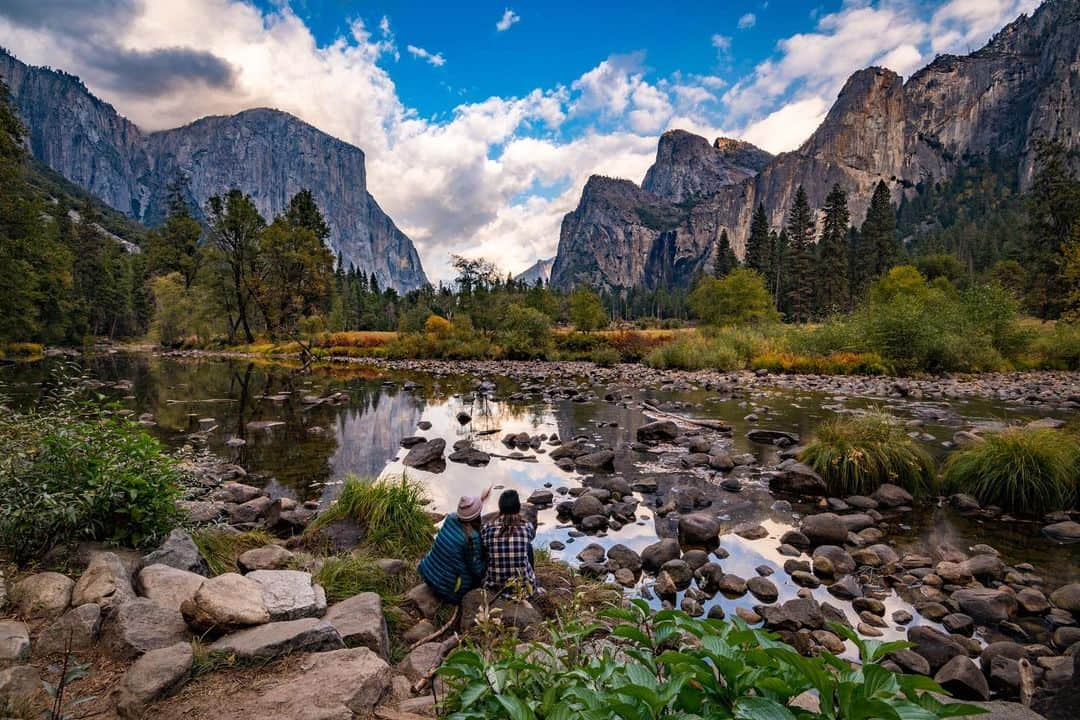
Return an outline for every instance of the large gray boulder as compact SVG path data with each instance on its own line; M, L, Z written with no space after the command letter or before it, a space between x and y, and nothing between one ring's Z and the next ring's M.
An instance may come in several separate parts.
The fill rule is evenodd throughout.
M248 573L245 577L258 583L262 588L264 602L272 622L310 617L320 617L325 613L327 606L325 592L322 587L314 584L310 573L296 570L259 570Z
M54 572L45 572L29 576L16 584L12 590L11 599L21 617L32 618L54 617L60 615L69 607L75 582L64 575Z
M228 573L206 580L192 598L183 602L180 608L184 618L196 631L221 633L241 628L270 622L271 617L264 600L263 586L251 579L234 573Z
M941 668L954 657L967 655L965 646L950 636L932 627L924 625L909 627L907 632L908 640L914 644L913 650L927 660L932 670L936 671Z
M190 676L194 658L192 646L189 642L182 642L163 648L149 651L135 662L124 675L116 694L116 709L121 718L140 718L146 716L147 706L154 701L172 694L186 683Z
M678 437L679 429L675 422L668 420L659 420L644 424L637 429L636 433L636 437L639 442L654 442L674 440Z
M650 545L643 549L641 555L642 567L649 572L655 573L668 561L678 558L681 554L681 549L678 541L672 538L664 538Z
M191 536L186 531L179 529L173 529L158 549L144 556L140 564L144 567L155 564L160 564L202 575L206 575L208 571L206 564Z
M180 613L174 609L165 608L145 598L137 598L114 609L104 626L102 633L102 642L113 657L119 659L133 659L151 650L160 649L188 640L187 628Z
M988 588L971 588L956 591L952 597L962 612L970 616L977 622L988 624L994 624L1004 622L1016 615L1018 604L1014 594L999 590Z
M30 652L30 644L29 635L26 627L23 623L16 621L0 621L0 670L11 666L24 664L28 661Z
M812 545L826 545L843 546L847 538L848 529L839 516L833 513L822 513L820 514L810 515L804 518L801 525L801 531L809 540Z
M950 659L934 676L934 680L953 696L961 700L980 700L984 701L989 699L989 687L986 679L976 662L967 657L958 655Z
M333 625L325 620L316 618L303 618L296 620L274 622L245 629L225 636L211 645L212 650L225 652L246 660L265 660L297 652L318 652L341 649L345 647L341 637Z
M351 647L367 647L384 659L389 658L389 642L387 625L383 614L381 597L376 593L367 591L330 606L323 618L335 628L345 643Z
M1067 584L1061 587L1052 592L1049 599L1054 606L1071 612L1075 615L1080 616L1080 582Z
M438 438L417 444L411 448L403 460L403 464L408 467L416 467L421 468L443 459L443 456L446 445L445 440Z
M85 651L91 649L98 640L102 622L102 609L98 604L89 603L70 610L43 630L36 641L34 651L39 656L45 657L61 655L67 651L69 640L71 651Z
M30 700L40 695L42 688L42 683L37 669L29 665L18 665L0 671L0 699Z
M164 607L179 611L184 602L194 597L207 578L201 575L162 564L152 564L139 571L137 578L137 588L141 595Z
M71 604L76 607L87 604L96 604L106 611L135 598L135 594L127 567L116 554L109 552L101 552L96 554L73 588Z
M824 479L808 466L802 463L793 462L781 468L769 478L769 485L772 490L798 495L819 496L826 495L827 487Z
M706 547L717 542L721 524L719 520L712 514L703 512L686 514L679 518L678 527L679 539L681 543L692 546Z

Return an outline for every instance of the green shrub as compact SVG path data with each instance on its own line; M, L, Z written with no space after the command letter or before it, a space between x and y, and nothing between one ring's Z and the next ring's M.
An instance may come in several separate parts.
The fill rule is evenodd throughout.
M85 540L98 540L136 547L148 546L165 534L178 522L179 472L159 441L133 422L112 416L97 404L80 400L76 390L61 384L61 390L44 400L39 407L22 413L0 403L0 545L7 547L18 563L39 557L54 546Z
M240 572L237 559L246 551L266 546L273 543L274 537L263 531L235 532L229 529L209 527L195 531L192 535L193 540L206 562L211 576Z
M838 496L857 495L870 495L883 483L896 484L917 495L926 493L934 487L936 473L933 459L916 441L908 436L896 418L884 413L872 413L866 415L834 418L818 427L813 440L800 454L800 460L810 466L825 479L830 493Z
M620 353L612 347L601 347L593 351L589 356L590 361L602 367L612 367L619 363L621 359Z
M353 477L347 479L337 500L314 520L308 530L314 531L336 521L346 519L356 523L364 532L362 548L375 555L384 557L417 558L430 548L435 532L434 525L425 508L426 502L423 486L403 476L399 479L384 479L366 481Z
M1080 370L1080 322L1071 322L1059 321L1050 328L1037 333L1032 345L1032 350L1034 354L1033 365L1054 369L1067 370Z
M785 720L891 718L931 720L977 713L977 708L944 702L930 693L944 693L929 677L893 673L881 664L887 653L911 646L907 642L862 641L853 630L832 622L832 631L852 641L859 650L861 663L854 665L827 652L815 657L804 657L770 633L749 627L742 621L696 620L679 611L665 610L651 615L646 601L633 600L627 608L605 613L616 624L600 646L593 636L602 626L571 620L558 624L550 644L533 644L526 653L511 645L498 647L490 657L473 648L458 649L437 670L447 683L446 716L457 720L469 718L567 720L586 717L591 720L733 718L737 720ZM804 692L813 692L821 706L818 714L791 702Z
M673 342L651 351L645 359L646 364L656 369L679 369L690 370L713 369L724 371L739 369L745 366L745 361L734 347L714 338L710 338L699 332L682 335Z
M551 322L549 317L538 310L513 303L507 308L502 330L498 333L498 340L508 359L524 359L545 358L552 354Z
M399 572L391 574L384 571L370 554L362 551L326 558L321 567L314 577L315 582L324 588L329 602L336 602L356 595L362 592L374 592L380 595L386 606L393 606L398 604L403 593L420 581L414 567L406 563L406 568Z
M1035 515L1070 508L1077 498L1077 472L1080 467L1080 441L1073 433L1046 429L1009 429L1001 433L987 435L983 441L954 451L945 463L943 478L948 490L971 494L984 504L999 506L1007 511Z
M688 297L689 304L695 315L705 323L712 325L760 325L779 322L779 315L775 308L771 297L760 274L753 270L745 268L738 268L722 278L702 277Z

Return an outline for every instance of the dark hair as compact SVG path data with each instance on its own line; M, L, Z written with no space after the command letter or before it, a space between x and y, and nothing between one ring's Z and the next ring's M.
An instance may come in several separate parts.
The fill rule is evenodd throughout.
M516 490L510 489L502 492L499 498L498 504L500 513L500 522L499 535L502 535L518 525L522 524L523 520L520 514L521 508L520 498Z

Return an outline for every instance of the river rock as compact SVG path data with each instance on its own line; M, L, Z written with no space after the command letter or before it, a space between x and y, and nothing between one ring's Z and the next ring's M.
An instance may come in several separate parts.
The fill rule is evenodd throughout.
M55 617L61 614L69 607L75 582L64 575L54 572L45 572L29 576L16 584L11 593L11 599L20 615L27 618Z
M102 634L102 642L114 658L129 660L149 651L166 647L188 640L186 625L180 613L173 609L165 608L146 598L137 598L115 608L104 627Z
M1015 616L1017 608L1017 601L1013 594L999 590L987 588L960 589L951 596L962 611L979 623L994 624L1004 622Z
M415 648L398 664L396 669L415 682L426 676L441 663L448 649L447 645L441 642L427 642Z
M826 495L827 489L825 481L811 468L803 463L792 463L770 476L769 485L772 490L798 495L821 496Z
M325 612L327 606L325 592L321 586L314 584L310 573L296 570L258 570L248 573L245 577L261 585L263 592L263 600L272 622L311 617L321 617Z
M139 571L136 584L141 595L163 606L179 611L183 602L193 597L207 578L200 575L163 564L152 564Z
M774 603L778 598L779 593L777 586L771 581L764 577L752 577L746 582L746 586L752 595L764 603Z
M819 604L811 598L799 598L792 599L778 605L767 605L756 609L765 621L765 626L771 629L794 632L800 629L823 629L826 623Z
M127 568L116 554L109 552L102 552L94 555L89 565L73 587L71 604L76 607L86 604L98 604L103 610L108 610L134 598L135 594Z
M908 640L914 644L913 650L926 659L932 670L937 670L944 666L948 661L957 656L967 656L966 648L954 638L932 627L923 625L908 628L907 634Z
M642 560L638 553L623 544L617 544L608 549L607 554L607 563L609 571L616 572L620 569L627 569L636 576L642 569Z
M0 621L0 669L23 664L28 661L30 652L30 644L29 635L26 627L23 623L15 621Z
M1051 524L1046 526L1042 529L1042 533L1052 540L1066 544L1070 544L1080 542L1080 523L1070 520Z
M615 457L614 451L605 449L579 456L575 458L575 466L580 469L592 471L603 470L612 470Z
M491 457L488 453L473 447L467 447L456 450L446 457L452 462L465 464L471 467L480 467L489 464Z
M679 539L681 543L692 546L702 546L707 547L717 542L721 525L719 521L714 515L702 512L685 514L679 518L678 527Z
M905 489L892 483L884 483L870 497L882 507L889 508L903 506L910 506L914 501L914 497Z
M774 445L782 447L786 447L798 444L799 440L799 435L795 433L766 429L756 429L747 433L747 438L753 442L761 444Z
M441 604L441 602L430 587L425 582L421 582L405 593L405 600L416 608L424 618L430 621L434 620Z
M204 524L217 522L226 515L228 507L224 502L199 500L179 500L176 504L189 522L197 524Z
M432 440L422 442L412 447L402 461L405 466L421 468L443 459L446 442L442 438L437 438Z
M668 420L658 420L640 426L636 432L636 437L639 442L651 442L668 441L676 439L679 433L679 429L675 422Z
M154 701L172 694L186 683L190 676L194 658L192 646L187 642L180 642L168 647L149 651L137 660L127 671L121 681L116 697L116 709L121 718L143 718L148 705Z
M266 660L297 652L320 652L341 649L345 647L340 635L331 623L323 619L308 617L300 619L269 623L241 630L220 638L211 646L212 650L225 652L247 660Z
M934 680L953 696L961 700L989 700L989 687L986 679L976 663L968 657L959 655L952 658L942 666L934 676Z
M295 557L293 553L278 545L272 544L246 551L238 557L238 564L241 570L248 572L259 570L275 570L284 568Z
M587 517L604 514L604 506L600 499L591 494L584 494L574 500L570 509L570 513L575 522L580 523Z
M684 589L689 586L693 579L694 573L688 563L684 560L676 558L664 563L660 571L668 574L678 589Z
M889 653L887 657L898 665L904 672L928 676L931 671L930 665L926 658L910 649L902 649Z
M802 522L801 531L809 540L812 545L843 545L847 538L847 529L840 519L840 516L833 513L822 513L805 517Z
M230 481L223 484L219 489L214 492L214 497L219 500L239 504L248 502L264 495L263 490L253 486L234 481Z
M1050 609L1050 605L1045 595L1040 591L1034 588L1026 587L1021 589L1016 593L1016 597L1019 607L1024 613L1032 615L1040 615L1046 612Z
M1050 594L1050 601L1054 606L1068 611L1079 617L1080 617L1080 583L1070 583L1059 588Z
M42 658L64 654L70 641L70 650L79 652L91 649L98 640L102 622L102 608L95 604L89 603L70 610L43 630L35 643L35 652Z
M642 566L647 571L653 573L658 572L661 566L670 560L678 558L681 554L681 550L678 541L672 538L666 538L646 547L641 553Z
M814 549L812 557L815 573L819 575L823 574L837 577L854 572L856 565L854 559L846 550L836 545L821 545ZM825 573L819 572L819 561L823 559L827 560L830 571Z
M162 564L182 570L202 575L207 575L207 566L192 538L188 533L180 529L173 529L158 549L144 556L139 564L144 567L155 564Z
M381 596L373 592L364 592L335 604L328 608L324 619L332 624L345 643L352 647L362 646L370 649L384 659L389 658L389 644L388 631L382 608Z
M0 699L29 700L38 696L42 690L42 683L37 669L28 665L18 665L0 671Z
M234 573L227 573L206 580L192 598L183 602L181 608L184 619L199 632L225 632L243 627L262 624L270 621L270 614L264 599L263 586L254 580Z

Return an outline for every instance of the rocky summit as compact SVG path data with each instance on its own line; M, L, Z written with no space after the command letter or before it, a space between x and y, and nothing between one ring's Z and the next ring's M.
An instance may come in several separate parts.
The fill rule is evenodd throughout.
M116 209L148 225L160 224L166 215L170 188L182 174L187 180L187 199L193 208L204 209L207 199L236 187L251 195L261 215L269 219L282 212L293 195L304 189L311 190L330 228L329 245L345 264L375 275L381 287L407 292L428 282L414 244L381 208L367 189L364 153L361 149L335 138L285 112L261 107L229 116L206 117L179 128L147 134L92 94L77 77L60 71L26 65L0 47L0 75L8 85L16 108L27 128L30 150L38 160Z
M835 183L847 192L852 220L862 222L876 183L884 180L896 198L913 196L921 183L951 176L967 159L992 152L1016 162L1022 187L1031 183L1037 139L1053 139L1074 150L1080 141L1080 101L1075 68L1080 59L1080 6L1073 0L1051 0L1003 28L982 48L966 56L942 55L905 81L893 71L875 66L858 71L849 78L820 127L799 149L773 157L752 145L722 138L713 143L684 131L669 131L660 139L656 159L640 187L631 181L594 176L587 181L577 208L565 216L551 278L554 287L567 288L582 284L609 288L687 286L698 273L710 269L721 232L726 231L737 256L743 256L753 211L762 204L773 228L781 226L800 185L805 189L811 207L820 207Z

